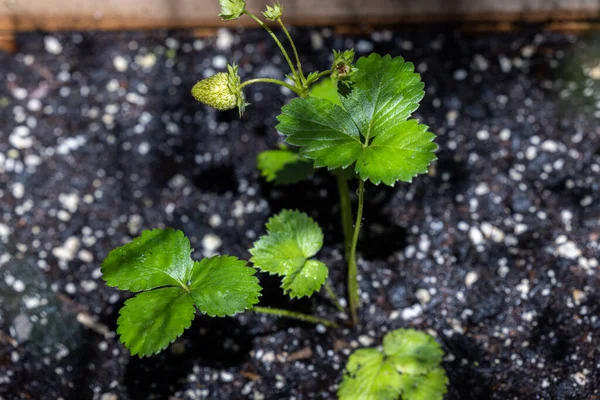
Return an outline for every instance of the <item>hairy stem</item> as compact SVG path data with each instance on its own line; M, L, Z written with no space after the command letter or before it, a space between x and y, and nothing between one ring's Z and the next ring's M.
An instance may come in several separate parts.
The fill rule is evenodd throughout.
M268 25L267 25L259 18L253 14L246 10L245 9L244 13L254 20L269 33L280 49L282 53L289 65L293 75L297 76L296 70L288 54L283 45Z
M343 313L345 312L345 308L342 305L339 299L335 293L335 292L329 283L330 282L326 282L324 286L327 293L331 300L338 310L339 311Z
M356 253L358 238L362 221L363 208L364 204L364 181L359 180L359 187L357 192L358 198L358 204L356 220L350 253L350 257L348 261L348 291L349 303L352 320L354 324L358 323L357 311L359 306L360 300L358 287Z
M299 56L295 43L292 38L287 28L281 19L282 18L278 18L277 20L288 39L290 43L293 50L294 55L295 55L297 66L299 76L304 85L306 85L306 80L302 70L301 62Z
M336 177L339 195L341 216L344 239L345 260L348 262L350 256L350 252L352 244L353 227L352 224L352 212L349 192L348 183L341 170L336 170Z
M295 319L315 324L321 324L328 327L336 328L339 326L335 322L325 319L306 314L288 310L275 308L255 306L250 310L259 313L266 314Z
M330 68L329 70L323 71L315 75L312 80L313 83L317 81L322 77L327 75L331 75L332 71Z
M295 93L299 95L301 94L298 88L283 81L277 79L271 78L254 78L256 79L251 79L246 81L242 83L239 87L241 89L246 86L257 83L271 83L280 85L289 89Z

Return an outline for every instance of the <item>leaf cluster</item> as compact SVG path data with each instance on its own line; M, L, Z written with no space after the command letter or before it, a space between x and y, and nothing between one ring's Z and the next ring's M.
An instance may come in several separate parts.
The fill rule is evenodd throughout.
M441 400L446 392L448 381L444 370L440 365L443 356L443 352L439 344L430 336L422 332L409 329L400 329L388 333L384 338L382 349L370 348L356 350L350 355L343 378L338 391L339 400L395 400L401 398L405 400Z
M383 183L393 186L397 180L409 182L418 174L427 172L429 164L436 158L434 153L438 146L433 142L435 135L428 131L428 127L415 120L408 119L417 108L424 95L423 84L418 73L414 72L414 65L400 57L392 58L388 55L383 57L376 53L358 60L356 64L357 70L351 78L352 84L350 90L339 95L342 106L326 99L314 97L294 99L291 103L283 107L277 128L285 136L288 143L300 147L300 156L313 160L315 168L324 167L332 169L353 167L362 180L369 180L375 184Z
M181 231L168 228L142 232L141 236L109 253L102 266L103 278L109 286L137 293L134 297L130 298L120 310L117 333L121 334L121 340L133 355L148 356L163 350L189 327L197 309L202 313L212 317L231 316L250 308L257 303L261 290L253 268L246 266L246 262L230 256L217 256L194 262L190 256L192 251L189 241Z
M285 210L270 219L266 225L268 234L260 238L249 251L253 255L250 259L254 266L264 272L282 277L282 289L293 298L310 296L321 288L328 276L328 268L324 263L311 258L316 255L323 245L323 234L321 229L315 221L303 212Z

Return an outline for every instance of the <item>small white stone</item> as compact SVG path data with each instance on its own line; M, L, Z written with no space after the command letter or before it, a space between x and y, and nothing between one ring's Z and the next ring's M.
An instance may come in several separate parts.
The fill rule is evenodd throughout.
M526 224L520 223L515 226L514 231L516 235L519 235L527 231L528 230L528 226Z
M359 343L363 346L366 347L370 346L374 343L374 339L367 335L360 335L358 338Z
M529 58L535 53L536 49L537 48L533 45L525 45L521 50L521 55L525 58Z
M155 65L157 61L157 56L153 53L148 53L150 54L143 55L139 55L135 57L135 62L141 67L146 70L150 69Z
M12 194L15 199L19 199L23 198L25 190L25 186L21 183L17 182L12 185L11 190Z
M455 70L453 74L454 79L458 81L463 81L467 76L468 75L466 70L464 69L457 69L459 70Z
M489 136L489 131L485 130L479 130L476 135L478 139L484 141L484 140L488 140L490 135Z
M64 209L68 210L70 213L74 213L77 211L79 203L79 198L78 194L74 193L61 193L58 197L59 201Z
M202 245L206 252L211 253L215 252L217 250L221 247L222 243L220 237L214 234L208 234L203 237L202 241Z
M401 316L403 320L410 320L415 318L419 316L423 313L423 309L421 305L419 304L414 304L413 306L403 309L401 313Z
M129 66L129 62L122 56L119 55L113 58L113 65L117 71L121 72L125 72L127 70Z
M552 140L547 140L542 143L541 148L544 152L545 151L553 153L557 151L559 146L557 142Z
M26 89L18 87L12 89L12 94L15 99L19 100L23 100L28 97L28 92Z
M15 281L13 284L13 289L17 292L23 292L25 289L25 285L23 281L19 280L15 280Z
M490 190L489 191L489 186L485 183L481 183L476 187L475 192L475 194L478 196L482 196L488 194Z
M218 55L214 57L212 61L214 69L215 68L221 70L226 68L227 64L227 60L224 56L220 55Z
M42 106L42 104L40 100L35 98L28 100L27 108L31 111L34 112L41 110Z
M94 257L92 253L89 250L83 249L81 250L80 250L78 254L78 258L83 262L86 263L90 263L94 261Z
M356 45L356 51L360 53L370 53L373 49L373 43L369 41L363 40L359 40Z
M428 290L422 288L417 290L415 294L417 299L418 299L421 304L424 305L430 302L431 298L431 296Z
M217 38L216 43L216 47L220 50L229 50L231 47L233 43L233 36L229 30L227 29L219 29Z
M476 227L471 227L469 230L469 237L471 241L474 245L479 245L484 243L484 237L481 231Z
M63 49L63 48L60 42L55 37L51 36L46 36L44 39L45 50L50 53L56 55L61 54Z
M473 271L471 271L466 275L465 280L465 284L467 287L471 287L474 284L479 280L479 276L477 272Z
M221 225L222 221L221 217L217 214L213 214L209 219L209 225L214 228L215 228Z
M138 147L138 152L142 155L146 155L150 151L151 147L149 143L147 142L141 142Z
M65 291L70 294L72 294L76 293L76 286L71 282L70 282L65 285Z
M558 245L555 254L561 257L568 259L572 259L572 260L576 259L582 255L582 252L573 241L567 241ZM557 241L558 243L558 238Z
M506 141L510 139L511 135L511 130L506 128L505 128L501 130L499 135L501 140L504 141Z

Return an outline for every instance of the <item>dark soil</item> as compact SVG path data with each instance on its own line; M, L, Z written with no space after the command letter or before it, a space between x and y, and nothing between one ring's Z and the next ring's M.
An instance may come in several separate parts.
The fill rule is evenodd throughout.
M410 326L435 334L447 353L444 364L451 381L447 400L520 399L600 399L600 271L600 38L543 33L530 26L517 34L466 35L445 27L378 32L368 37L340 37L327 30L295 30L307 70L328 68L331 48L356 47L360 56L371 51L405 56L422 73L427 93L417 116L438 135L439 155L428 176L391 188L369 186L359 264L362 294L361 325L354 329L327 330L300 323L247 313L227 320L198 317L182 338L160 355L145 359L131 358L114 334L117 314L128 294L105 287L98 268L107 253L144 229L169 225L183 230L191 239L198 258L216 251L247 258L247 250L263 231L267 217L285 207L305 210L324 227L327 241L320 257L328 263L336 290L343 295L345 278L335 183L323 172L307 183L281 188L262 182L254 166L257 153L275 147L280 139L273 127L278 110L291 97L273 86L254 86L246 93L253 104L240 121L235 111L220 113L195 103L188 92L195 81L223 68L225 60L240 62L243 77L269 76L283 79L286 66L262 31L220 32L217 38L196 40L183 32L27 34L18 37L20 53L0 55L0 397L6 399L333 399L348 355L355 347L376 346L387 330ZM290 303L281 295L276 278L262 277L266 290L262 302L337 318L335 310L324 296Z

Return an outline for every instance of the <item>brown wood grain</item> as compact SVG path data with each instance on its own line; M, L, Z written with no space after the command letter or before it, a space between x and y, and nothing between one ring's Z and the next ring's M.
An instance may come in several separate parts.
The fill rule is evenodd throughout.
M286 21L298 26L353 25L385 25L425 23L448 21L459 21L467 23L496 22L593 21L600 17L600 0L477 0L368 0L282 0L285 9ZM114 30L171 28L190 29L212 29L224 26L254 26L254 22L247 18L225 24L217 16L219 9L218 0L0 0L0 31ZM247 0L249 10L258 13L271 1L261 0Z

